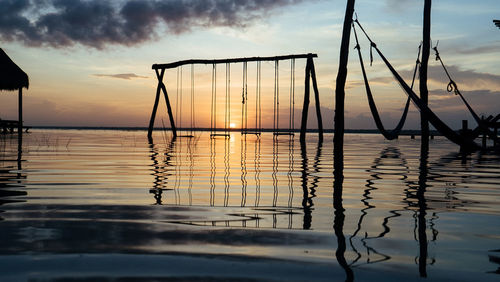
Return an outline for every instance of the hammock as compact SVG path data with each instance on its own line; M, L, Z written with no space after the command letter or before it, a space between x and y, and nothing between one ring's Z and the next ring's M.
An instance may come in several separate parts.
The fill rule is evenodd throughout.
M408 96L403 113L396 127L392 130L386 130L384 127L377 109L371 90L365 69L358 38L355 26L353 23L353 27L356 43L355 49L357 49L361 68L364 80L366 92L369 104L370 109L375 122L376 126L382 135L388 140L397 139L405 123L411 99ZM415 68L412 81L411 88L412 90L414 83L419 62L418 58L420 57L420 45ZM371 63L374 59L370 53L371 59Z
M365 31L357 19L353 21L360 27L360 28L371 43L371 47L375 49L395 78L403 89L411 99L414 104L419 110L426 118L440 133L451 141L457 144L465 149L480 149L480 146L472 140L461 135L454 131L443 122L415 93L406 83L382 53L374 42L370 38Z

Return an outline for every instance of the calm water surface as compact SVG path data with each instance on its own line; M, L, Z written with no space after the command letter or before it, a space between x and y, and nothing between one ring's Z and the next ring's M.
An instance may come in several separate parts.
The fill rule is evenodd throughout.
M168 281L180 279L193 280L239 280L354 281L443 281L499 281L500 275L500 155L487 153L459 154L458 147L441 138L431 140L429 154L421 154L420 141L404 137L395 141L386 141L379 135L353 134L345 136L345 165L342 200L343 209L334 209L333 135L327 135L321 144L313 133L301 147L298 137L280 136L276 139L268 132L259 137L232 132L231 138L210 139L208 133L195 132L195 138L173 138L168 134L156 131L153 144L149 144L144 131L35 130L25 136L20 161L17 149L17 140L12 136L0 136L0 281L58 281L68 279L75 281Z

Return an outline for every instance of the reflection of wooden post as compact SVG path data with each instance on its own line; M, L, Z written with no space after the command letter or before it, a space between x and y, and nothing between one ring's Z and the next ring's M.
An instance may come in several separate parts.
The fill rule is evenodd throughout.
M311 70L310 72L311 64L310 59L308 58L306 63L305 78L305 88L303 105L302 114L301 126L300 135L300 142L304 142L305 140L305 136L307 128L308 108L309 108L310 98L310 82Z
M152 137L152 132L154 127L154 123L155 119L160 98L160 92L163 91L165 98L171 126L173 133L174 137L177 136L176 129L172 112L166 88L162 81L164 76L165 70L166 69L161 69L161 72L158 72L158 69L155 69L156 74L158 79L158 83L155 100L149 125L148 132L148 138L151 139Z
M347 68L349 52L349 48L351 29L352 19L354 12L355 0L348 0L347 2L345 16L343 26L343 30L340 53L339 67L336 81L335 100L335 108L334 127L335 131L334 138L334 160L335 170L338 173L342 173L343 167L343 154L344 132L344 111L345 89L347 74Z
M311 56L309 59L308 57L308 62L310 59L310 68L311 76L315 97L315 102L317 119L319 135L319 141L321 142L323 139L323 125L321 113L319 96L319 92L317 84L315 69L313 59Z
M426 231L426 212L428 208L426 201L425 194L427 186L428 187L427 183L428 171L428 157L429 155L428 148L422 147L420 155L420 161L418 183L418 189L416 194L418 202L418 222L417 220L418 228L419 256L418 260L419 270L420 277L427 277L427 269L428 247L428 243ZM427 142L428 145L428 139Z

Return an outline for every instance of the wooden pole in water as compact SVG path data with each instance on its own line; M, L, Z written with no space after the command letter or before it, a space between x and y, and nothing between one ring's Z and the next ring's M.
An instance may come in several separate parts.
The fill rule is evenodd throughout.
M308 111L310 100L310 81L311 71L310 60L308 59L306 63L305 78L305 88L303 105L302 114L301 126L300 135L300 142L305 142L305 137L307 126Z
M430 47L431 39L430 35L431 33L431 8L432 0L425 0L424 4L423 27L422 57L420 68L420 93L422 102L427 106L428 104L428 89L427 85L428 69L428 60L429 60L431 45ZM421 139L423 144L428 143L429 137L429 123L425 115L421 113Z
M315 69L313 59L312 57L311 57L307 59L310 60L310 69L312 82L315 96L315 102L317 119L319 135L319 141L322 142L323 140L323 126L321 113L319 96L319 92L317 84Z
M336 82L336 89L334 125L335 132L334 137L334 165L336 173L342 173L343 167L343 152L344 130L344 110L345 88L347 73L347 68L349 52L349 48L351 29L352 20L354 12L355 0L348 0L347 3L343 27L343 32L341 44L339 66Z

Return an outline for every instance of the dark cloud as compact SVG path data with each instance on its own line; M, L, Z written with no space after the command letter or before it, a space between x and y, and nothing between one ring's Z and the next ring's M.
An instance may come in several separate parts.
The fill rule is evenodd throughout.
M188 31L195 27L226 26L243 27L255 20L265 16L274 9L299 3L307 0L156 0L132 0L114 1L92 0L2 0L0 7L0 39L7 41L19 41L30 46L40 46L63 47L80 44L100 49L109 44L115 44L131 46L157 37L157 30L161 25L165 26L168 32L176 34Z
M125 73L121 74L94 74L94 76L101 77L115 78L129 80L136 78L148 78L147 76L143 76L137 75L133 73Z

